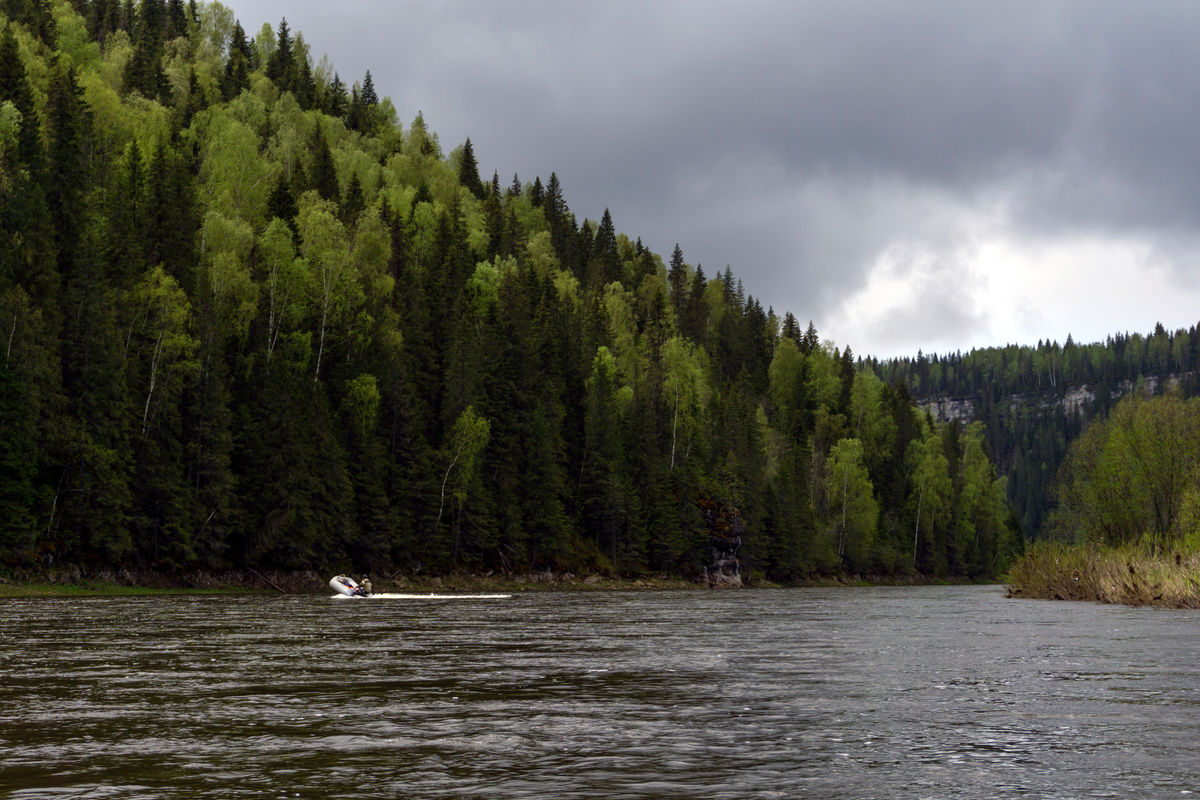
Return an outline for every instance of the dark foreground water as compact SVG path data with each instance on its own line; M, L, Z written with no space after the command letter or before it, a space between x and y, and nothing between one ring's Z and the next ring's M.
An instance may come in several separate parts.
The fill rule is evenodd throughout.
M503 601L357 600L267 597L0 600L0 798L795 798L1178 797L1200 792L1200 614L1006 599L998 587L518 595Z

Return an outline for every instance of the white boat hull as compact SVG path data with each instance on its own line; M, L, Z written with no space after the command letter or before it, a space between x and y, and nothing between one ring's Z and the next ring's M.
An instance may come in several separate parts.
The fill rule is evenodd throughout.
M354 579L339 575L331 579L329 583L330 587L341 596L354 597L366 596L365 593Z

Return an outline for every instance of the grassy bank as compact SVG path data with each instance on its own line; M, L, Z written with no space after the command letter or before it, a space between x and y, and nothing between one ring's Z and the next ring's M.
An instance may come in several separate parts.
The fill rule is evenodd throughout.
M229 594L248 593L328 595L328 576L309 571L242 571L167 573L152 571L103 571L86 575L77 570L63 570L58 572L30 574L0 573L0 597L103 596L125 596L179 594ZM529 572L485 575L470 573L456 573L442 576L410 575L372 576L375 592L457 593L504 593L542 591L625 591L705 588L707 584L678 576L660 575L633 577L606 575L578 575L568 572ZM774 583L757 574L743 575L746 588L782 588L786 586L826 587L901 585L928 585L946 582L916 574L885 576L826 576L788 584Z
M105 572L86 576L77 572L65 571L61 573L30 575L14 574L0 575L0 598L18 597L123 596L184 594L238 594L251 593L324 595L329 593L328 577L312 572L273 572L242 571L170 574L148 571L111 573ZM480 575L466 573L441 576L378 576L373 580L375 592L468 592L472 593L570 590L589 591L676 589L697 588L700 584L683 578L664 576L629 578L596 575L579 577L571 573L540 573Z
M1140 549L1112 549L1054 543L1040 543L1030 548L1011 568L1008 577L1009 595L1013 597L1064 600L1081 600L1105 603L1176 608L1200 608L1200 553L1170 553L1155 556Z

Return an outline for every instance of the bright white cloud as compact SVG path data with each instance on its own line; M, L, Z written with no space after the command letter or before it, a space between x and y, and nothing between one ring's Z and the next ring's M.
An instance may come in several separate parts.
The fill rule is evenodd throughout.
M954 250L940 250L917 243L890 246L872 262L865 284L836 310L830 335L837 340L850 339L855 351L884 357L916 354L917 350L942 353L1010 343L1033 344L1040 340L1094 342L1116 332L1147 332L1158 321L1171 330L1193 326L1200 315L1200 285L1179 281L1173 263L1158 256L1153 245L1134 237L1081 237L1029 240L1002 233Z

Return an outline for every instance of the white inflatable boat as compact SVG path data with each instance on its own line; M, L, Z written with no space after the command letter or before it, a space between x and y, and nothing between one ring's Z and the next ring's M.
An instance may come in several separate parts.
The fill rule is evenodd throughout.
M339 575L332 578L329 583L330 587L339 594L351 597L364 597L368 596L368 592L354 580L346 576Z

